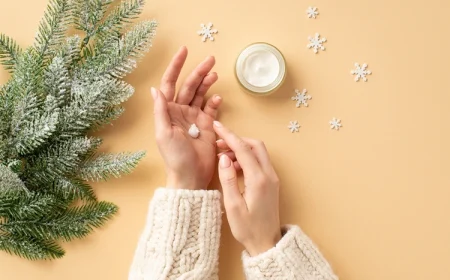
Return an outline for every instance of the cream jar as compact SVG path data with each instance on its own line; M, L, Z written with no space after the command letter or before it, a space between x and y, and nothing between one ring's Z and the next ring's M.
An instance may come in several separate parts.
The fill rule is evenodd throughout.
M280 87L284 81L286 76L286 65L284 57L276 47L266 43L255 43L245 48L238 57L235 70L236 76L241 86L249 92L255 95L267 95L272 93Z

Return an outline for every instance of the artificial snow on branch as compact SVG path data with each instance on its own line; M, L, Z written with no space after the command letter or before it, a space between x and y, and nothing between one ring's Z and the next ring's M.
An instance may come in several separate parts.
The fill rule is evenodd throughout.
M0 87L0 250L32 260L61 258L66 253L58 243L61 240L68 241L86 236L109 220L117 211L117 206L109 202L99 201L88 182L119 177L132 171L144 156L144 152L127 152L116 154L98 154L102 139L86 135L90 131L98 129L116 119L124 112L123 103L133 95L134 88L121 79L135 69L137 61L151 46L157 25L153 20L132 24L142 11L145 0L124 0L115 5L113 0L50 0L43 18L39 25L35 43L24 51L9 37L0 33L0 63L11 75L10 81ZM68 36L67 30L77 30L77 35Z

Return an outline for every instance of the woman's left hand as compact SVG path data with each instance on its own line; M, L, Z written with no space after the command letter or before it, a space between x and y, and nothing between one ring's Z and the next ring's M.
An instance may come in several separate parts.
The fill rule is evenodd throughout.
M217 112L222 100L219 96L215 95L208 100L202 109L205 94L218 78L216 73L210 73L215 63L214 57L209 57L199 64L188 77L176 95L176 83L187 56L187 49L183 46L174 57L162 78L160 90L152 88L152 94L154 101L155 132L157 144L166 166L167 178L166 186L170 188L183 189L207 189L214 173L216 157L216 137L213 127L213 122L217 116ZM201 130L198 138L192 138L187 132L193 123Z

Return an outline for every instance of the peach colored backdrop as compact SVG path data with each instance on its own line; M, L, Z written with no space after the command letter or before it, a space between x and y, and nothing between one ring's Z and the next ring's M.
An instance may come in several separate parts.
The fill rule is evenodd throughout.
M121 179L94 185L100 198L115 202L121 207L120 214L103 229L83 240L64 245L68 253L64 259L52 262L30 262L0 252L0 279L11 280L107 279L122 280L126 278L137 240L143 227L148 203L156 186L164 184L163 166L154 143L152 105L149 88L159 84L159 79L174 52L182 45L188 45L190 56L183 76L207 55L216 55L220 80L211 92L221 94L225 101L220 120L242 135L264 139L282 180L281 201L282 222L300 224L319 246L340 277L345 280L450 280L450 85L449 80L450 44L450 2L441 0L417 1L313 0L309 1L213 0L154 0L147 3L142 19L156 19L161 23L153 48L128 79L137 89L135 96L126 104L126 112L121 119L100 133L105 139L104 150L111 151L146 149L149 154L134 174ZM286 56L289 74L285 85L270 98L258 98L243 93L234 77L233 68L235 59L242 48L255 41L265 41L276 45ZM0 0L0 31L16 38L24 48L31 43L48 0ZM225 221L220 258L220 279L243 279L240 261L241 247L233 240ZM355 62L367 62L373 73L368 82L355 83L349 72ZM316 31L327 38L326 50L316 55L306 49L307 37ZM200 23L210 22L220 31L215 42L202 43L196 32ZM295 88L307 88L312 97L310 107L297 109L290 98ZM305 11L309 5L318 6L320 14L317 20L307 19ZM333 117L342 118L343 128L338 132L330 130L328 122ZM291 134L286 127L290 120L298 120L302 126L299 133ZM0 82L5 82L8 77L3 70L0 74Z

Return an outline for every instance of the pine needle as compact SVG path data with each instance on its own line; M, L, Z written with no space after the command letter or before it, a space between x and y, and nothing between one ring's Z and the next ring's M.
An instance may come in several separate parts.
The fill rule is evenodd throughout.
M120 79L135 69L137 61L150 47L157 25L155 21L146 21L132 25L132 21L140 15L145 0L125 0L113 7L113 0L49 0L48 7L40 23L34 45L22 51L16 42L5 35L0 34L0 63L13 74L6 84L0 86L0 250L31 260L40 260L60 258L66 253L57 243L84 237L103 225L115 215L118 210L117 206L109 202L99 201L88 181L108 180L130 173L144 156L144 152L109 154L97 154L102 142L100 138L86 136L92 131L99 129L116 119L124 112L123 105L134 93L134 88ZM82 34L68 37L66 32L70 28L77 28Z
M2 64L5 68L5 69L11 73L14 71L18 56L21 54L21 50L18 44L12 39L3 34L0 34L0 64Z

